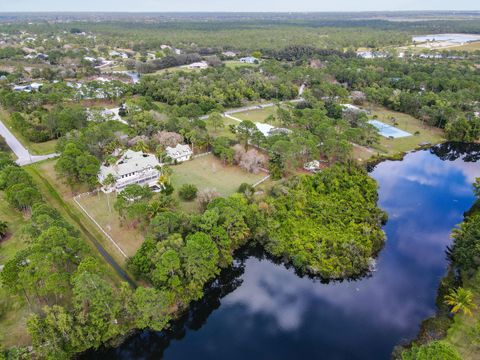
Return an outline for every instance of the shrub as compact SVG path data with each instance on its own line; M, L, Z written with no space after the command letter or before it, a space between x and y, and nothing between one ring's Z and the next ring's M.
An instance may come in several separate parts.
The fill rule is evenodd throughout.
M184 184L179 190L179 195L182 199L186 201L190 201L196 198L198 190L196 186L192 184Z
M254 190L253 186L247 183L242 183L239 187L237 192L240 193L244 194L248 192L249 193L253 193L254 191Z

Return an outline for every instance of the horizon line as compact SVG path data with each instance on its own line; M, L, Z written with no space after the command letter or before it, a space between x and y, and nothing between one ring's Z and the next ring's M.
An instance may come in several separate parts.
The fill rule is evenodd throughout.
M22 10L10 10L4 11L0 10L0 14L8 13L6 14L25 13L38 14L61 13L67 14L76 13L86 13L90 14L95 13L124 14L136 13L151 14L159 14L163 13L176 14L180 13L185 14L198 14L196 13L205 14L263 14L267 13L278 14L289 14L296 13L300 14L331 13L391 13L414 12L476 12L480 13L480 9L472 10L465 9L463 10L459 9L455 10L449 9L415 9L407 10L349 10L348 11L342 10L330 10L326 11L318 10L307 10L277 11L224 11L220 10L210 11L204 11L200 10L192 11L179 10L173 11L130 11L88 10L39 10L41 11L35 10L30 11Z

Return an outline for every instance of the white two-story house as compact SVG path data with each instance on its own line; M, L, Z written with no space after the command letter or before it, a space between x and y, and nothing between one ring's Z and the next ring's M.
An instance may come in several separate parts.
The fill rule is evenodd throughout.
M127 150L117 161L114 165L106 166L102 165L98 177L99 182L103 184L108 175L112 174L116 182L110 186L103 186L101 190L107 193L115 191L116 192L121 192L127 185L136 184L144 186L146 185L155 190L159 190L158 180L161 174L159 169L161 165L153 154L149 154L130 150Z

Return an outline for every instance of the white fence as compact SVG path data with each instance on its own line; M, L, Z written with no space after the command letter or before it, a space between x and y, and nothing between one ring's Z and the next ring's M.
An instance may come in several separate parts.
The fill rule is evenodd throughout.
M79 202L78 199L82 197L87 196L94 194L99 191L97 191L97 190L93 192L80 194L74 197L75 202L79 207L87 216L100 230L115 247L125 258L128 258L128 256L113 239L88 212Z

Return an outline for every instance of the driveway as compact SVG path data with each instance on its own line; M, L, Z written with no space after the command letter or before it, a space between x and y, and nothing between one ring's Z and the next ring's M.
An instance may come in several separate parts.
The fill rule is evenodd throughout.
M29 152L20 142L10 131L0 119L0 134L5 140L7 144L15 154L17 158L17 164L21 166L30 164L51 158L58 156L58 154L38 155L31 155Z

